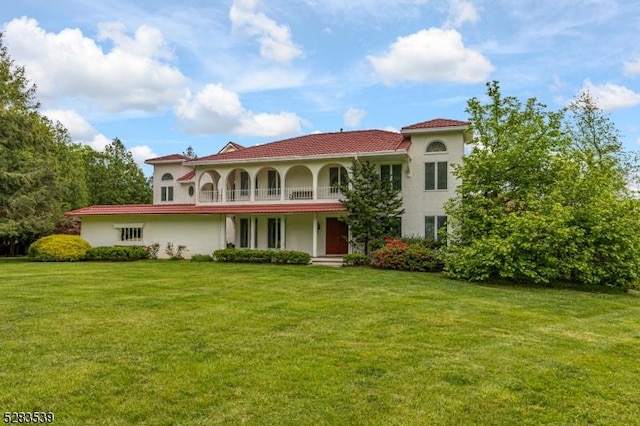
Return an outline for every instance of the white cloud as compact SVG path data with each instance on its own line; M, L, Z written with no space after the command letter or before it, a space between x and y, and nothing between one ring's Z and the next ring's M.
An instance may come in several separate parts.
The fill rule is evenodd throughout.
M55 121L59 121L67 130L73 142L91 146L94 150L102 151L106 145L111 142L107 137L100 133L86 120L74 110L68 110L51 109L41 111L44 115Z
M471 2L463 0L451 0L449 7L449 14L446 22L444 26L447 28L457 28L468 22L473 23L477 22L479 18L476 8Z
M355 108L349 108L344 114L343 118L346 126L353 128L358 127L364 118L366 114L363 110Z
M590 80L586 80L583 84L581 92L588 92L596 101L599 107L604 110L614 110L632 107L640 105L640 93L637 93L623 86L610 83L599 85L594 85Z
M233 133L245 136L277 136L296 133L300 132L303 120L295 114L290 112L281 112L277 114L261 113L255 113L243 107L238 95L219 84L209 84L194 96L190 95L181 100L175 111L177 117L186 131L193 134Z
M630 77L634 77L638 75L640 75L640 57L632 61L625 61L624 64L623 71L624 75Z
M136 162L140 164L144 164L144 161L148 159L158 157L158 156L149 146L145 145L138 145L140 146L135 146L128 150L131 152L133 158Z
M281 67L263 68L256 70L250 70L246 69L242 72L237 73L237 81L232 83L233 89L242 92L270 90L288 88L299 87L303 85L306 81L308 73L303 71L284 69Z
M280 63L287 64L291 62L294 58L302 56L302 49L292 41L290 29L286 26L280 25L262 13L256 13L255 10L259 0L235 0L230 10L229 15L234 30L242 32L250 36L257 37L260 43L260 53L263 58L276 61Z
M368 56L367 59L387 84L401 80L428 82L446 81L464 83L474 83L486 81L488 77L494 68L490 61L477 51L465 47L460 33L453 29L445 30L432 27L404 37L400 37L390 46L389 51L382 56Z
M23 17L9 22L4 27L5 42L13 59L26 67L27 76L37 83L39 96L52 98L61 97L80 97L96 107L111 112L130 110L157 111L171 105L182 95L188 82L181 72L166 62L174 55L166 45L160 32L153 28L141 26L131 38L121 24L100 24L98 40L112 42L113 46L107 53L92 39L84 36L80 30L67 28L56 34L47 32L40 27L37 21Z

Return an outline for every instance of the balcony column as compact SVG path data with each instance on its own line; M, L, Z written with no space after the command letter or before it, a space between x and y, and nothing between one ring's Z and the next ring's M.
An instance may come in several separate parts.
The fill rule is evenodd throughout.
M313 217L313 221L312 226L313 224L312 233L312 257L317 257L318 234L318 217L317 213L314 213Z
M318 197L318 179L319 171L318 169L314 167L312 171L312 199L317 201Z

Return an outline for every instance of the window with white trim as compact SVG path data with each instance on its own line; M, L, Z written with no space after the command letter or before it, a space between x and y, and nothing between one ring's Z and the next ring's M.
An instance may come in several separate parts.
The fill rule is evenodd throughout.
M440 152L446 152L447 148L443 141L435 140L428 144L426 151L427 153Z
M445 160L445 162L431 162L425 163L425 190L446 190L448 187L448 164Z
M174 190L173 186L161 186L161 200L162 202L173 201L174 197ZM169 173L164 173L161 179L163 182L168 181L173 181L173 176Z
M439 240L443 238L443 231L446 230L447 222L447 215L439 215L437 216L425 216L425 238L431 238L435 240Z
M173 201L174 197L174 190L173 186L169 186L167 187L161 187L161 201L165 202L166 201Z
M118 241L123 242L143 242L143 224L117 224L113 226L117 229Z
M383 182L388 182L392 185L393 189L400 191L402 188L402 175L401 177L402 165L400 164L388 164L380 166L380 175Z
M267 247L271 249L279 249L281 246L281 222L280 218L268 218L268 231L267 240L268 242Z

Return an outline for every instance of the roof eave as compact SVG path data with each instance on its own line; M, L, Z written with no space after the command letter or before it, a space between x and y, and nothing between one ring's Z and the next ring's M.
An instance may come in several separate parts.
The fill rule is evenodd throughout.
M454 132L466 131L468 129L468 125L462 125L460 126L433 127L429 128L415 128L410 129L406 128L402 128L401 131L402 134L416 134L431 133Z
M398 149L396 150L391 150L367 152L353 152L337 153L306 156L289 156L271 157L219 160L197 160L189 161L186 165L193 166L241 163L239 164L256 163L262 163L288 161L316 160L348 158L370 156L380 156L393 154L408 155L408 150L404 149Z

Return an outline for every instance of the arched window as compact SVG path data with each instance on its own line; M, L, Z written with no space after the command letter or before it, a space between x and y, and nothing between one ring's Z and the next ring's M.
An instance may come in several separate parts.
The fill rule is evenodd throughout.
M173 180L173 176L169 173L164 173L161 179L162 181L166 181Z
M427 153L436 152L446 152L447 148L445 144L441 141L433 141L427 146L426 151Z

